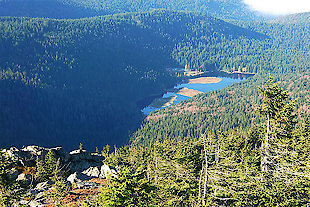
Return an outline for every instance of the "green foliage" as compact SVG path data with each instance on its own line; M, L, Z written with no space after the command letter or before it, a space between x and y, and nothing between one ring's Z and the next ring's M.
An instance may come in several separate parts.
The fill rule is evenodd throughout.
M172 106L152 113L132 136L132 142L138 142L147 144L159 138L170 138L177 139L180 137L190 137L193 139L199 139L202 134L209 130L227 131L233 128L237 129L246 130L261 122L262 118L253 113L261 103L261 98L257 88L263 85L268 80L266 75L258 74L239 83L236 83L226 88L204 94L198 95L177 105ZM310 90L310 83L306 73L295 73L291 74L275 74L275 80L279 82L279 86L283 87L290 91L290 99L294 100L298 98L298 102L296 102L296 109L305 117L309 117L309 98L306 91ZM282 125L278 127L284 127L283 123ZM263 138L258 135L257 138Z
M44 195L46 199L51 202L57 206L60 206L62 203L62 199L67 196L68 191L72 190L71 189L71 187L63 180L58 180L60 181L56 181L55 184L52 185L52 190L47 193Z
M304 90L309 87L304 80L303 74L295 76L278 76L277 80L281 80L281 86L290 89L289 93L284 91L281 87L270 79L266 86L262 90L267 96L260 111L264 114L269 113L272 118L272 122L270 126L269 147L268 152L273 163L272 173L268 174L261 171L262 158L266 155L262 152L262 145L264 146L267 132L265 121L259 118L242 129L227 129L222 132L211 133L206 129L218 129L223 118L228 112L229 121L234 118L229 109L240 109L240 113L250 113L244 120L254 116L254 106L258 107L261 98L257 92L253 93L249 86L262 85L265 80L260 76L220 91L212 92L155 113L156 119L151 119L137 132L136 137L132 141L133 146L143 146L149 150L145 158L140 154L130 162L126 161L127 165L135 165L144 162L148 163L149 175L158 188L159 196L163 194L162 203L156 203L161 206L168 205L174 205L178 199L184 199L181 203L190 206L196 206L203 203L197 201L204 200L205 206L288 206L292 205L302 206L309 202L309 161L309 123L299 119L294 109L295 102L287 103L288 94L292 98L300 96L299 102L295 104L300 107L307 103L307 98L302 95ZM191 185L187 185L191 182L177 182L174 178L177 164L174 160L182 150L189 147L200 146L197 154L187 150L186 155L191 155L198 158L192 166L187 159L185 169L197 169L189 172L194 179ZM208 134L206 141L206 148L208 164L207 177L204 176L206 169L204 152L201 148L203 146L198 136L200 132ZM189 197L175 196L170 186L174 186L175 181L181 196L184 188L192 189L185 194L192 195L196 202L191 202ZM198 108L194 113L184 111L185 106L194 106ZM220 112L221 116L214 116L221 107L228 107ZM206 196L203 198L204 184L206 180ZM213 114L211 118L204 116L206 113ZM159 182L162 175L164 177L163 183ZM153 162L156 170L152 171ZM201 113L199 107L205 108ZM243 100L251 105L243 104ZM215 110L209 110L212 106Z
M134 172L128 168L124 167L119 173L117 177L112 179L108 181L108 185L102 188L102 191L99 196L98 201L99 205L110 206L152 206L152 201L156 199L155 188L145 177L146 173L142 171L143 172Z
M263 16L259 15L251 10L245 3L240 0L223 1L219 0L198 0L194 1L186 0L159 0L155 1L147 0L142 2L137 0L113 0L109 1L93 0L47 0L43 3L39 1L31 0L24 0L21 2L17 0L8 0L3 3L0 2L0 15L5 16L25 16L38 17L61 18L77 18L93 16L99 16L108 14L112 14L128 12L134 12L149 11L153 9L160 9L181 10L202 12L217 17L225 19L235 19L252 20L263 19ZM15 11L16 6L19 6L19 11ZM29 9L29 5L31 5L32 9Z
M36 168L35 179L40 182L45 181L51 180L56 181L59 177L62 172L61 171L59 160L57 161L53 152L51 151L53 150L49 150L47 154L41 158L37 157L36 162Z
M148 104L140 101L151 94L160 94L166 88L172 87L178 80L171 74L167 73L166 68L173 67L183 67L187 64L190 68L206 71L224 70L230 72L244 72L264 73L271 71L289 72L296 71L306 72L309 68L309 56L307 52L309 37L306 23L295 25L279 23L250 24L233 22L247 28L247 29L198 13L161 10L147 12L122 14L73 20L59 20L4 17L0 19L0 57L1 78L0 87L6 97L1 100L1 106L6 107L1 112L1 117L7 117L11 120L0 120L1 134L9 139L3 146L16 145L20 144L19 140L9 138L16 136L40 145L58 145L57 140L67 140L66 137L73 137L68 141L63 141L65 146L79 145L83 136L88 138L85 148L96 146L98 141L105 140L110 146L124 144L124 137L136 129L143 118L139 110ZM201 114L202 120L206 120L208 127L212 125L219 126L225 130L232 127L248 126L251 118L237 110L230 110L223 114L215 106L211 112ZM200 137L200 128L197 124L195 131L183 129L176 136L191 136ZM234 100L237 108L252 110L245 101ZM188 124L193 125L198 122L192 118L186 118ZM211 113L221 114L218 120L207 115ZM208 106L215 103L210 100L204 104ZM251 87L254 91L256 84L253 80ZM223 96L235 96L237 95L224 93ZM65 127L67 123L72 123L70 127ZM230 104L221 103L225 107ZM18 131L10 130L18 127ZM18 106L22 101L23 107ZM32 118L28 121L29 113Z
M15 202L15 199L20 195L15 191L14 190L20 187L19 183L13 180L10 180L8 176L9 170L11 170L15 163L7 157L4 153L0 151L0 205L1 207L10 206Z

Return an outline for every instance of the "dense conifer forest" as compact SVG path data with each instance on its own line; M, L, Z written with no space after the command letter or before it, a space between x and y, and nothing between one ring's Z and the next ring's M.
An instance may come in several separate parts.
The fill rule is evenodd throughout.
M113 1L47 0L43 6L41 1L0 0L0 127L0 148L19 147L0 151L0 206L28 205L42 193L40 199L56 206L70 206L65 198L78 188L84 190L90 188L92 193L73 204L77 206L308 206L310 201L310 104L310 13L299 14L268 20L251 11L240 0L176 1ZM228 74L256 74L243 81L222 89L197 95L176 105L154 112L147 116L142 114L141 107L143 100L159 95L185 78L169 73L168 68L187 68L202 72L224 72ZM52 147L60 145L69 151L79 146L78 150L66 154L58 148L43 149L36 147L21 147L30 144ZM71 164L81 162L79 171ZM77 175L93 174L83 180ZM15 5L21 6L19 11L12 11ZM100 185L92 183L95 176ZM96 153L87 154L85 148ZM33 12L28 6L33 2Z
M131 1L127 0L113 0L109 1L103 0L46 0L43 2L39 0L0 0L0 16L11 16L34 17L65 18L78 18L130 12L143 12L155 9L181 10L186 11L193 11L205 13L211 16L223 19L261 20L271 16L263 15L253 11L241 0L232 0L228 1L218 0L197 0L193 1L189 0L171 0L145 1L135 0Z
M259 23L243 28L234 24L246 27L246 23L238 22L228 23L199 13L158 10L152 12L123 14L75 20L60 20L7 17L1 18L0 60L2 97L1 133L3 137L3 146L18 145L36 143L51 146L57 144L58 140L63 140L63 145L70 147L75 146L87 139L85 146L94 148L101 139L111 145L126 143L127 136L136 129L143 117L135 103L151 94L157 94L176 83L177 79L166 72L166 67L181 67L187 66L203 71L223 70L229 72L242 70L247 72L266 73L275 71L286 72L304 72L309 70L309 53L307 53L309 34L305 23L297 24L294 28L291 24L275 23ZM279 33L280 28L288 35L284 36ZM239 124L233 123L224 128Z

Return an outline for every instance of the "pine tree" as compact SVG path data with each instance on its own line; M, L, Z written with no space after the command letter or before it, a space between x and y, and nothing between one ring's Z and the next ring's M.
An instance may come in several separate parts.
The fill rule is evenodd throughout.
M270 76L267 84L265 88L259 88L264 97L263 103L260 109L258 110L261 115L266 118L266 132L264 140L262 144L261 167L261 171L265 173L266 177L269 177L276 173L279 174L281 170L280 161L283 158L288 154L288 148L289 140L291 139L293 130L295 126L295 122L294 105L295 101L287 102L288 96L288 92L280 88L277 83L273 83L273 78Z

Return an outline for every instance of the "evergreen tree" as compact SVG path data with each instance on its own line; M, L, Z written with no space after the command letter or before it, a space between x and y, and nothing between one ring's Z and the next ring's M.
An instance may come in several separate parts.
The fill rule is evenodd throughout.
M260 109L258 110L261 115L266 118L266 131L265 138L262 144L261 169L266 175L268 177L283 170L280 165L281 165L280 160L286 157L289 149L289 141L292 137L292 133L295 126L295 119L296 115L294 113L294 101L286 103L288 96L288 92L280 88L277 83L273 83L273 78L270 76L267 84L265 88L259 88L264 97L263 103Z
M126 167L119 172L118 177L112 179L108 181L108 185L102 188L102 191L99 196L98 201L99 205L110 207L114 207L118 206L122 207L131 206L152 206L153 200L156 199L155 188L145 177L145 172L134 172Z

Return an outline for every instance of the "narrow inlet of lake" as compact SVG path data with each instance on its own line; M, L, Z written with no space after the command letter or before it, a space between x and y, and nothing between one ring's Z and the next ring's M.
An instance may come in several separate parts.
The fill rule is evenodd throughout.
M151 112L179 103L184 100L188 99L198 94L216 90L221 89L230 85L236 82L239 82L245 79L241 78L223 77L199 77L201 78L190 79L187 83L178 84L174 88L169 90L160 98L154 99L152 103L148 106L142 109L142 111L145 115L149 115Z

